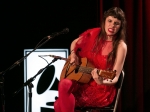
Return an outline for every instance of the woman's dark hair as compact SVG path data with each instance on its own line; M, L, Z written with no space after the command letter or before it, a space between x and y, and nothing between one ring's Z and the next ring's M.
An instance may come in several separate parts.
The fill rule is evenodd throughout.
M106 40L105 24L105 21L108 16L114 16L112 17L116 18L121 21L121 26L118 32L117 32L115 40L113 40L113 48L112 52L110 52L108 56L108 61L106 62L110 63L108 62L114 63L116 56L117 50L120 40L123 40L125 43L126 37L126 20L124 12L118 7L113 7L108 10L109 11L104 12L104 14L101 25L101 31L99 36L99 40Z

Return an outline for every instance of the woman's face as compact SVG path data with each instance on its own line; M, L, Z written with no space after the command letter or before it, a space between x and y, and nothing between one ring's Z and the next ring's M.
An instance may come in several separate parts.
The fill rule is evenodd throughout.
M105 21L105 31L108 37L109 36L114 36L119 30L121 25L121 21L116 18L115 18L112 16L108 16Z

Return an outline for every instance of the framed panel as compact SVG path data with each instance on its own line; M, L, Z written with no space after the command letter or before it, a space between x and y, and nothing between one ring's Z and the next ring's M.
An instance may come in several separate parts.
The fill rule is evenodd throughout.
M31 83L32 86L33 84L33 87L29 88L31 86L28 86L24 87L24 112L29 112L29 106L31 106L33 112L54 112L54 109L53 104L55 100L55 99L58 95L58 90L57 90L59 79L60 81L60 76L63 66L64 65L66 61L62 59L55 59L55 58L50 56L50 55L63 57L64 59L68 58L68 49L37 49L28 56L24 61L24 82L26 82L34 78L34 79ZM24 56L25 56L33 50L31 49L25 49L24 52ZM31 89L32 97L29 97L29 93Z

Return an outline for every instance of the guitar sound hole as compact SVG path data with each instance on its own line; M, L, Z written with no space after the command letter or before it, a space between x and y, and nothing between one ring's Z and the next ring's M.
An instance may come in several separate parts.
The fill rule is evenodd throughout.
M75 69L75 73L78 73L79 69L79 67L76 67Z

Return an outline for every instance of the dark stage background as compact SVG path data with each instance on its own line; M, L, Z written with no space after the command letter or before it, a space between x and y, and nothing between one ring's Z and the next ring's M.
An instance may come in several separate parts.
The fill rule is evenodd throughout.
M121 97L119 102L118 111L123 112L149 112L150 99L149 94L150 96L150 76L149 74L150 62L149 58L150 54L148 47L150 37L149 28L150 24L149 19L150 19L150 15L148 15L150 11L150 4L149 0L109 0L81 0L75 1L71 0L69 1L65 0L63 1L59 0L35 1L24 0L22 1L0 1L1 11L1 24L0 53L1 51L0 60L0 72L7 70L12 65L23 57L23 49L33 49L44 37L53 34L51 33L62 31L65 27L69 28L69 33L55 37L42 46L41 48L69 48L72 41L81 33L85 30L89 28L98 27L102 16L104 11L108 9L113 6L119 6L125 11L127 19L128 26L127 30L128 32L127 37L128 51L127 58L124 66L126 77L123 85ZM24 82L23 75L24 77L23 62L18 65L4 74L4 80L5 106L6 112L24 112L24 101L23 90L18 93L14 98L13 93L21 87Z
M45 36L50 35L55 32L61 32L65 27L69 28L69 33L55 37L51 39L45 44L41 48L48 48L52 49L53 48L69 48L72 41L73 40L78 37L78 35L86 29L98 26L99 18L98 20L99 6L98 1L91 1L93 0L85 1L63 1L59 0L39 1L32 1L26 0L16 1L1 1L1 30L0 47L1 51L0 60L1 61L0 66L0 72L5 70L17 61L23 57L23 49L33 49ZM24 93L22 89L14 98L13 93L21 87L23 86L24 80L23 62L21 62L20 65L7 72L4 76L5 81L4 83L6 107L6 112L24 112L24 97L23 95Z

